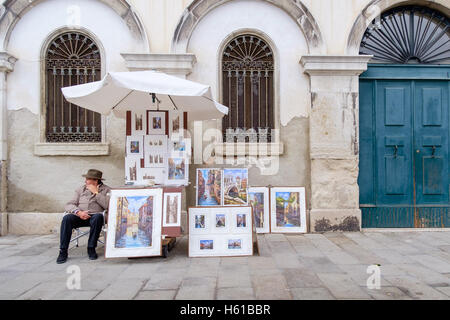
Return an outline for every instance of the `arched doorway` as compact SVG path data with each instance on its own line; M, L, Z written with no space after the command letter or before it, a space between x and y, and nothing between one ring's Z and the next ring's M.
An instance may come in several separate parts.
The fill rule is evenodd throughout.
M449 188L449 164L450 44L450 19L437 10L419 6L402 6L388 10L366 30L360 45L360 54L369 54L374 56L366 72L360 76L360 171L358 181L360 189L360 202L363 228L397 228L450 227Z

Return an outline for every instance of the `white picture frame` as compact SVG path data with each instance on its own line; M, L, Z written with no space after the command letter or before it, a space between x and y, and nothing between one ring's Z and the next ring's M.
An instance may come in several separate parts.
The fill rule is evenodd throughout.
M220 207L192 207L188 209L189 239L189 257L215 257L238 256L246 256L253 255L253 228L251 216L251 206L243 207L228 207L222 206ZM238 214L244 214L248 219L248 223L245 228L238 228L234 220ZM217 227L217 223L216 216L224 214L228 227L222 229ZM205 216L205 228L196 228L196 218L200 216ZM208 241L213 241L213 248L210 250Z
M144 168L167 168L167 135L146 135L144 138Z
M146 110L132 110L131 113L131 134L132 136L141 135L145 135L147 130L146 125L147 127L146 114Z
M181 226L181 198L182 194L178 192L171 192L169 193L164 193L163 198L164 196L163 217L163 227L177 227Z
M128 183L134 183L138 181L139 181L140 175L141 158L138 156L126 156L125 159L125 182Z
M223 179L223 187L222 191L223 205L225 206L248 205L248 168L224 168L222 173ZM234 193L239 195L235 196L230 196ZM236 189L233 193L233 189Z
M138 156L143 159L144 151L143 153L144 147L144 136L138 136L140 135L136 136L127 136L126 139L126 155L129 156Z
M185 136L184 135L184 113L181 111L175 110L171 110L173 111L169 111L169 135L172 139L172 137L176 138Z
M176 137L172 137L168 139L168 152L173 156L177 156L182 157L180 156L190 157L192 153L191 144L191 139L189 138Z
M307 233L306 218L306 204L305 187L272 187L270 190L270 195L271 233ZM277 203L277 197L280 199L284 199L282 203Z
M257 234L266 233L270 233L270 192L268 187L249 187L248 190L248 199L249 204L252 208L253 216Z
M152 185L150 184L163 185L165 182L166 172L166 168L141 168L138 170L139 174L138 179L135 184L138 185Z
M162 245L161 238L162 228L161 224L162 218L162 199L163 191L160 187L159 189L115 189L111 190L108 215L108 228L105 246L105 258L144 257L162 255Z
M162 111L147 111L147 131L149 135L165 135L166 133L166 112Z
M173 157L169 154L167 157L167 166L166 179L165 183L168 185L175 185L179 186L184 185L188 185L189 181L189 159L185 157Z

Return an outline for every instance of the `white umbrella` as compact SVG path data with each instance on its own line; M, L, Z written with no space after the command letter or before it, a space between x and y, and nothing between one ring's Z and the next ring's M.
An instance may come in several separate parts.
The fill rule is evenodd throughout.
M228 113L228 108L215 101L212 97L210 86L205 85L155 71L137 71L135 72L109 72L102 80L85 84L62 88L63 95L69 102L90 110L106 115L113 111L116 115L124 117L126 110L148 109L167 110L177 110L187 112L189 120L200 120L217 119Z

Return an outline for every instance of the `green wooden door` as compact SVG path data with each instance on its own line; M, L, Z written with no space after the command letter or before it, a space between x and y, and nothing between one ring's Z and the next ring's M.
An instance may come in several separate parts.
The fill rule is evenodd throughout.
M362 226L366 228L413 227L450 227L449 208L449 83L450 67L418 67L387 65L369 66L369 70L360 77L360 168L359 181L362 216Z

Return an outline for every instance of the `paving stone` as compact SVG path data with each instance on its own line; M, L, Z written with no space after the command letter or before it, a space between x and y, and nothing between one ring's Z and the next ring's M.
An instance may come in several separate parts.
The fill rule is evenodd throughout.
M365 292L353 281L349 275L342 274L322 273L318 273L317 275L323 283L330 291L335 298L340 299L367 299L372 298Z
M215 298L215 288L214 288L207 286L195 286L191 287L181 287L178 291L175 297L176 300L211 300Z
M364 290L374 299L379 300L412 300L412 298L407 295L402 291L396 287L388 286L381 286L380 289L370 289L363 287L361 288Z
M341 265L340 268L341 269L359 286L364 287L367 285L367 281L372 274L373 273L367 273L367 269L370 265ZM391 285L383 278L383 268L384 267L380 266L380 285L383 286L387 286Z
M252 281L255 292L256 298L260 300L282 300L293 299L288 288L285 278L281 275L259 275L257 276L252 276Z
M344 235L359 245L367 250L380 249L386 249L388 248L377 241L376 241L367 236L367 232L345 232Z
M75 290L69 290L65 290L60 292L56 294L50 299L61 300L91 300L95 298L99 293L99 291L95 291Z
M235 288L219 288L217 291L217 299L220 300L255 300L255 296L254 291L252 287L237 287Z
M272 257L251 256L248 260L248 265L250 269L271 269L276 268L276 264L273 258L274 257Z
M151 278L151 276L157 272L156 270L159 266L156 264L152 264L146 263L148 264L137 264L128 266L123 272L121 272L117 279L119 280L126 279L131 279L136 278L141 279L145 279L147 280Z
M420 250L419 249L405 243L403 243L397 240L392 236L388 233L367 233L366 235L371 238L377 241L378 241L387 247L391 250L394 250L399 252L400 253L409 255L414 254L420 254Z
M343 273L343 271L335 264L332 261L326 257L312 258L306 258L300 257L302 258L299 258L301 263L308 269L313 270L317 273Z
M283 269L283 275L286 280L287 286L290 288L314 288L323 287L323 283L312 270L304 269Z
M372 252L383 259L388 261L390 265L391 264L404 264L415 263L415 261L409 257L394 250L388 249L372 249Z
M128 300L133 299L142 288L146 280L138 279L127 279L125 280L118 280L113 283L103 290L99 295L95 297L95 300Z
M277 267L282 269L287 268L301 268L305 266L300 262L298 255L294 254L283 254L273 253L273 260L274 260Z
M338 246L333 243L333 242L326 238L326 236L322 234L305 234L305 238L306 237L311 241L314 246L323 252L332 251L338 251L340 250Z
M186 272L180 269L178 272L162 273L164 272L156 273L152 276L143 289L144 290L175 290L179 288L182 282Z
M197 277L190 277L184 278L181 284L181 287L194 287L198 286L199 287L203 287L207 286L210 287L215 288L217 284L217 278L215 277L206 277L201 276Z
M138 300L173 300L175 297L177 291L175 290L156 290L152 291L143 291L139 292L137 296L133 299Z
M343 265L352 264L358 264L362 263L360 261L349 254L340 249L339 250L331 251L326 252L325 255L334 263L338 265L340 265L345 264Z
M281 242L285 242L287 241L287 237L283 234L271 233L273 234L266 234L265 233L264 238L269 241ZM259 241L259 236L258 239Z
M19 300L47 300L54 299L59 292L66 289L66 280L54 282L53 281L43 282L24 293L17 298Z
M448 296L439 291L434 289L422 282L413 277L407 275L403 276L386 276L387 281L388 281L394 286L398 288L406 294L414 299L433 300L437 300L448 299Z
M221 258L220 266L229 265L248 265L248 263L249 257L224 257L226 258Z
M294 300L335 300L335 299L327 288L291 288L290 290Z
M443 293L449 297L450 299L450 287L448 286L444 287L437 287L433 288Z
M448 262L438 258L429 255L423 254L421 255L417 255L411 256L411 258L430 269L434 270L440 273L450 273L450 265Z
M412 264L399 264L398 267L403 270L410 275L427 284L433 287L440 286L450 286L450 279L442 274L418 264L410 265Z
M0 284L0 299L4 299L9 300L14 299L21 295L30 290L42 282L49 281L52 277L52 275L48 273L32 272L32 273L28 272L19 277L15 278Z

